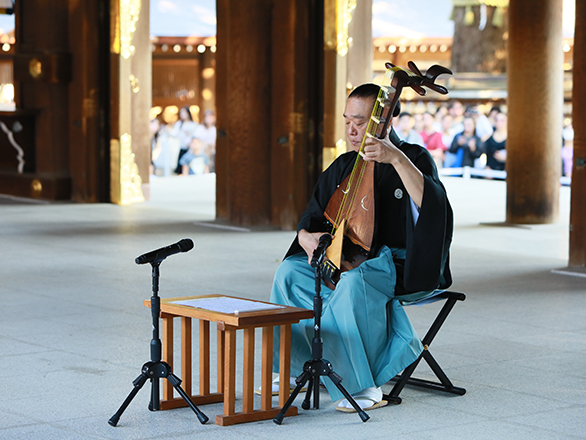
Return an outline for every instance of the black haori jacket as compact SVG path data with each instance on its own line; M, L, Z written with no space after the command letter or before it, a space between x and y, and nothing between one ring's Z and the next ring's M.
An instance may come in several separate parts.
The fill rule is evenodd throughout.
M375 229L370 255L375 257L383 245L406 250L406 259L395 259L397 274L396 295L450 287L452 280L449 265L449 251L453 230L453 214L444 187L439 178L434 161L426 149L420 146L403 142L391 131L390 140L402 151L422 173L424 177L424 188L423 199L416 225L414 225L410 198L398 174L392 165L376 163L374 175L375 185ZM355 162L357 153L352 151L341 155L321 175L314 189L313 195L300 221L297 230L305 229L310 232L332 232L324 215L325 208L336 189L351 172ZM285 257L304 251L296 237Z

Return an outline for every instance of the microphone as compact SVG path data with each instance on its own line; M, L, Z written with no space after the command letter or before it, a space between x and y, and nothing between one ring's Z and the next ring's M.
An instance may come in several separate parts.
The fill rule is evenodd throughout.
M315 268L322 263L327 249L331 244L332 240L332 236L329 234L325 234L320 236L318 246L314 251L312 256L311 267Z
M190 250L194 247L193 241L190 239L183 239L178 242L174 244L158 249L151 251L140 256L135 259L136 264L154 263L158 263L162 261L167 257L175 254L181 252L186 252Z

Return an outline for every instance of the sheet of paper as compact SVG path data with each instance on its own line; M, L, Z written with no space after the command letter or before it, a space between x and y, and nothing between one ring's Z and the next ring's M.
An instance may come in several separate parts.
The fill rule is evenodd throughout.
M226 297L215 297L211 298L204 298L172 301L171 303L213 311L222 313L233 314L237 314L250 311L269 310L284 308L284 306L273 304L266 304L242 299Z

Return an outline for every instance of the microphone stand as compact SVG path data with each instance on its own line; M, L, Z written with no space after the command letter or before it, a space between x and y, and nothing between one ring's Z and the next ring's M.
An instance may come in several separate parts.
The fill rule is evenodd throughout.
M276 424L281 425L287 411L305 384L308 383L305 399L302 404L302 408L306 410L310 408L310 402L312 390L313 390L314 408L319 410L319 394L320 376L328 376L358 413L362 421L366 422L370 417L358 404L342 385L342 378L334 372L330 362L322 358L323 352L323 340L321 337L321 321L322 307L321 286L322 276L321 271L328 244L320 251L320 247L314 251L312 258L311 266L315 268L315 293L313 305L314 315L314 337L312 341L312 359L307 361L304 365L303 370L300 376L296 378L296 387L281 410L273 420Z
M151 303L153 336L150 345L151 360L145 363L142 367L141 373L133 382L134 387L121 406L115 414L110 418L108 422L111 426L116 427L120 417L125 410L149 378L151 381L151 399L148 407L150 411L156 411L160 410L159 383L161 378L166 378L196 414L201 424L205 424L209 419L193 402L180 385L182 381L177 376L172 373L172 368L168 363L161 361L162 355L162 345L159 334L160 298L158 295L159 285L159 267L163 259L157 259L150 263L152 267L152 292Z

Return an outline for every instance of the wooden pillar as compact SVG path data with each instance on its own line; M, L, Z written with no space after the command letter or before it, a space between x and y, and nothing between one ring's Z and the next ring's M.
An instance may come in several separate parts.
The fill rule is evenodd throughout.
M7 174L0 172L0 191L16 195L54 200L64 199L82 202L106 202L129 203L143 200L142 181L148 182L148 167L150 160L150 148L148 128L148 113L151 103L151 59L149 29L149 0L113 0L102 2L86 0L16 2L16 56L14 62L16 118L29 117L33 125L21 124L33 140L26 152L24 171Z
M216 78L215 100L217 113L216 118L216 125L217 131L215 164L216 178L216 218L222 221L228 221L230 212L229 203L229 189L228 185L230 181L228 174L229 157L228 120L228 101L229 91L225 90L230 72L220 70L228 66L229 58L228 42L230 37L230 21L229 12L230 0L216 0L217 35L216 66L215 78Z
M576 1L574 48L573 77L573 91L572 95L573 105L574 151L573 155L574 161L572 174L571 199L570 234L569 267L586 267L586 138L586 127L583 123L586 119L586 3L580 0Z
M348 24L355 7L355 3L345 0L307 1L297 0L217 0L216 100L218 136L216 148L216 214L219 220L240 225L259 225L268 224L294 230L309 199L311 190L324 166L334 159L337 146L345 140L343 112L347 94L348 46ZM371 50L369 8L361 3L363 22L356 25L361 37L356 44L356 56L360 58L359 83L370 79L371 59L366 59ZM362 52L368 41L368 49Z
M346 151L346 138L344 121L342 117L348 92L347 88L348 82L348 25L354 11L351 7L355 5L343 0L324 0L324 89L323 98L324 102L323 129L323 160L322 165L323 169L327 168L335 159L338 155Z
M203 124L203 115L206 110L210 110L215 111L214 104L215 101L214 92L216 88L215 79L216 79L215 75L216 67L215 55L209 47L201 55L200 59L201 63L201 68L199 69L201 77L200 80L201 88L201 105L199 117L199 122Z
M366 0L359 2L354 2L346 0L324 0L324 7L324 127L323 131L324 135L323 164L324 170L338 156L347 151L345 123L342 115L345 107L347 96L353 88L363 83L372 81L372 61L373 57L372 38L372 0Z
M34 145L25 155L25 172L0 176L0 187L2 191L20 196L48 199L69 199L71 195L71 182L69 171L68 150L69 146L68 135L68 86L71 79L71 55L66 31L59 31L68 28L68 0L56 0L52 2L16 2L16 54L14 62L15 98L17 109L33 112L34 126L32 135Z
M372 61L374 56L373 52L372 35L372 0L364 0L356 3L356 8L353 13L352 20L349 25L349 35L352 39L348 53L348 74L347 83L348 89L352 89L363 83L372 82L373 76Z
M123 84L127 82L131 95L131 110L130 114L131 120L132 152L135 156L134 160L137 166L142 183L142 190L145 198L149 199L149 167L151 159L150 130L149 126L150 120L149 114L152 103L152 55L150 35L150 0L134 0L138 5L139 1L141 10L136 25L136 29L132 38L132 44L134 48L134 53L130 59L130 74L128 78L121 78Z
M148 166L150 162L149 123L149 110L152 99L152 89L151 85L152 67L149 33L149 0L133 0L127 1L111 0L110 98L111 103L110 116L111 135L110 144L110 189L111 201L118 204L127 204L144 201L144 189L148 194L148 188L142 184L148 182Z
M218 138L216 148L216 214L219 220L239 225L271 225L294 230L307 203L310 191L322 167L317 165L321 140L318 134L322 117L321 106L323 85L322 81L323 9L320 3L295 0L217 0L216 97Z
M321 121L321 116L319 110L321 97L320 66L319 58L323 42L321 19L323 12L313 6L307 7L307 3L296 0L282 0L274 2L271 52L272 56L271 139L271 172L270 176L271 196L271 223L285 229L295 229L306 206L315 176L322 171L316 159L319 148L318 127Z
M109 49L109 4L105 2L94 2L79 0L69 0L69 45L72 55L72 75L76 80L70 84L68 101L69 107L68 123L69 143L74 148L69 148L69 166L72 182L72 200L79 202L105 202L110 200L109 190L108 109L110 104L109 89L109 74L107 69Z
M559 212L559 193L561 170L561 136L563 108L562 0L545 0L537 2L530 0L511 0L509 5L508 78L508 91L509 129L507 143L507 222L525 224L553 223L557 220Z
M270 223L269 155L271 110L270 58L271 4L270 0L217 0L217 103L218 115L217 120L218 136L216 150L217 203L216 217L240 225L261 225Z
M306 94L299 91L308 86L307 76L298 72L307 72L307 59L299 56L299 45L304 42L296 40L296 30L303 27L303 15L296 9L295 0L285 0L275 3L273 19L279 26L273 26L271 55L273 60L271 75L273 79L272 83L271 148L271 186L280 189L271 193L271 216L276 224L282 223L289 229L295 229L301 212L295 209L296 185L306 186L307 179L296 180L296 171L292 166L294 156L306 151L306 143L302 136L306 131L308 98Z

